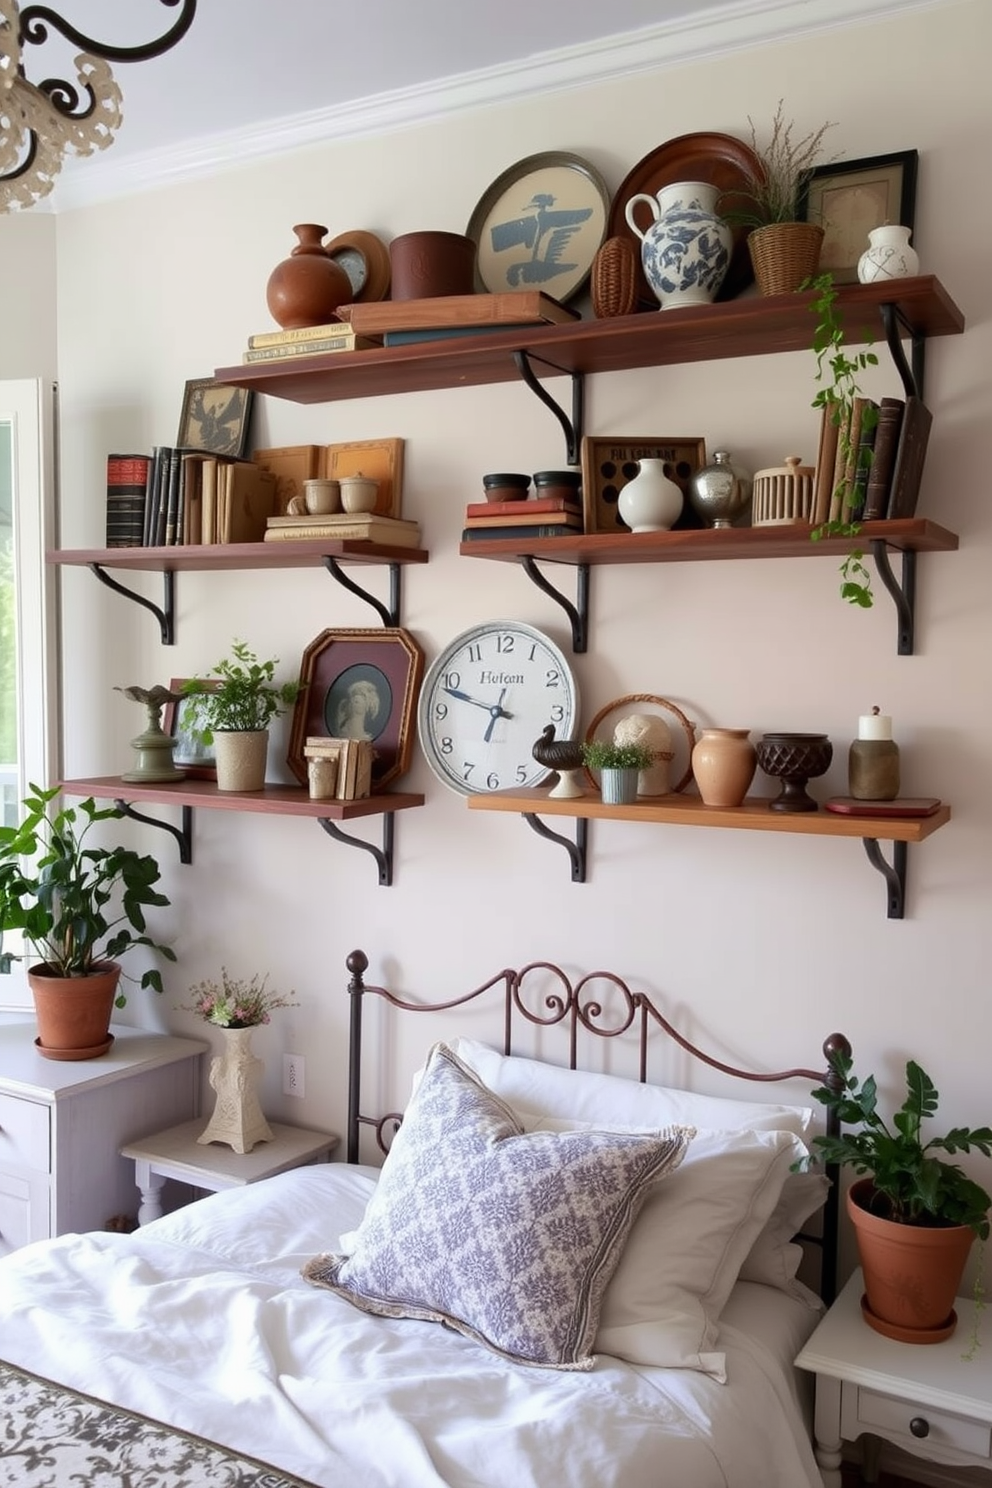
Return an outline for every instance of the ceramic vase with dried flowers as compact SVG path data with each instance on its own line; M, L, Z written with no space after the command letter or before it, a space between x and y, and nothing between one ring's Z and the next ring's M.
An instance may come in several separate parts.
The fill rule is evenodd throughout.
M784 116L784 100L780 99L772 121L769 139L761 147L753 119L748 115L752 148L761 165L761 174L749 174L741 194L747 205L726 212L727 221L752 228L747 241L759 291L764 295L794 292L817 273L824 232L822 225L803 221L802 199L811 168L822 157L824 135L835 124L831 120L797 138L795 123Z
M248 1153L260 1141L272 1140L273 1135L259 1105L258 1088L265 1066L250 1047L254 1027L269 1023L272 1010L299 1005L288 995L271 992L267 986L267 977L254 976L249 980L233 978L222 967L220 984L208 979L191 987L192 1003L181 1005L182 1010L195 1013L206 1022L222 1029L225 1043L223 1054L212 1059L208 1080L216 1093L215 1110L207 1127L197 1140L200 1144L224 1143L240 1154Z

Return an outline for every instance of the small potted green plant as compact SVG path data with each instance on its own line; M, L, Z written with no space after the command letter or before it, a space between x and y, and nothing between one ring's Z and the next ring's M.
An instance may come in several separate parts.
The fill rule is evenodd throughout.
M40 1052L65 1060L95 1057L110 1047L108 1029L113 1005L122 1007L126 1000L119 988L124 972L118 960L136 945L152 949L170 961L177 959L170 947L156 943L146 932L145 908L168 906L169 899L155 887L161 876L156 859L120 846L97 846L89 836L94 827L124 815L117 807L97 807L92 798L55 808L58 788L43 790L33 783L23 803L25 814L17 827L0 827L0 932L20 931L41 961L27 969L38 1018ZM161 973L153 967L142 974L140 986L162 992Z
M264 786L269 726L272 720L294 704L304 685L298 681L275 682L277 658L261 661L244 641L234 640L230 655L216 663L209 679L194 678L187 681L183 690L202 699L194 732L203 743L213 744L217 765L218 789L240 791L259 790Z
M592 739L582 744L583 762L587 768L600 773L600 789L603 802L609 804L628 804L636 800L639 774L655 762L650 748L635 742L619 743L609 739Z
M767 142L759 146L754 120L748 115L753 153L761 168L747 174L743 187L727 199L727 210L718 202L718 209L729 223L752 228L747 241L758 287L763 295L793 292L816 273L824 231L821 225L800 220L801 202L811 168L822 157L824 136L835 125L829 121L797 138L794 123L784 117L784 101L780 98Z
M931 1079L913 1059L906 1064L906 1097L888 1123L878 1111L878 1092L874 1075L861 1082L854 1074L850 1050L838 1049L829 1058L834 1079L811 1094L839 1118L841 1133L812 1138L812 1158L850 1167L857 1176L847 1195L847 1210L855 1231L866 1287L865 1319L879 1332L907 1341L930 1342L954 1330L953 1303L974 1238L988 1239L992 1197L958 1166L939 1155L975 1151L992 1157L992 1127L954 1128L942 1136L924 1137L923 1122L936 1116L939 1096Z

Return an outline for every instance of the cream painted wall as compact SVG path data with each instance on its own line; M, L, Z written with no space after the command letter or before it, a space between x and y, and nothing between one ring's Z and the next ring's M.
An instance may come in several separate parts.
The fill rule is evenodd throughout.
M53 292L56 258L56 232L54 215L39 212L11 215L0 219L0 378L40 377L49 382L54 378L56 366L56 296Z
M163 1001L131 999L133 1020L192 1033L192 1020L175 1009L191 982L218 972L262 969L303 1003L258 1034L271 1116L341 1128L346 1090L344 955L362 945L378 978L425 998L454 994L504 964L548 957L578 971L607 965L647 988L685 1031L721 1056L771 1067L817 1060L823 1036L841 1028L889 1097L911 1055L934 1074L948 1123L989 1121L990 773L988 436L990 331L988 150L992 120L984 61L992 44L992 11L983 0L950 0L937 8L502 108L379 138L342 143L57 218L59 370L63 391L64 545L101 543L106 450L174 440L184 380L239 361L248 333L266 327L265 282L302 220L393 234L428 227L461 231L484 187L509 164L535 152L565 148L592 160L614 189L637 159L676 134L712 128L747 137L748 114L763 126L781 96L801 131L833 118L832 147L850 158L915 147L921 151L916 240L924 271L938 274L967 316L967 334L928 346L927 395L937 417L920 510L961 534L961 551L920 561L917 656L896 657L892 605L858 613L841 604L832 560L595 569L590 653L575 659L586 721L610 698L641 689L673 698L698 723L828 731L837 755L820 793L844 791L846 748L860 714L876 703L894 715L907 792L949 798L956 814L946 829L910 853L907 919L885 920L883 883L855 842L593 822L589 883L571 885L565 855L512 816L476 814L434 781L419 753L404 785L427 793L426 808L397 816L396 884L378 889L368 855L331 843L313 822L203 811L195 820L195 865L179 868L169 839L132 829L162 859L173 909L156 921L180 954ZM479 619L514 615L566 640L561 614L516 568L458 557L462 508L489 468L537 469L563 460L558 426L522 386L507 385L304 407L261 399L254 436L259 446L392 436L406 439L405 513L422 521L430 565L405 572L404 621L431 658L452 635ZM326 626L369 626L373 613L320 573L179 575L177 645L161 649L153 622L75 569L64 572L67 773L126 769L138 717L113 686L205 672L237 635L293 672L305 644ZM599 376L588 384L587 432L698 434L755 468L816 452L811 353ZM308 1056L306 1102L284 1100L279 1090L282 1051ZM411 1070L421 1045L384 1051L383 1072ZM882 367L871 386L898 392L894 371ZM285 729L270 750L277 771ZM158 600L159 581L137 579Z

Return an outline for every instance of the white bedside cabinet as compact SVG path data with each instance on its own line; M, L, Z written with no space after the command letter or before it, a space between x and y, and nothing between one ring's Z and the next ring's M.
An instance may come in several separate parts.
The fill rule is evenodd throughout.
M0 1256L27 1243L71 1231L101 1229L116 1215L135 1212L133 1166L119 1155L122 1144L162 1125L196 1116L199 1107L200 1059L210 1046L203 1042L157 1034L118 1025L112 1027L116 1042L106 1055L86 1061L53 1061L40 1055L35 1046L36 1027L33 1022L0 1025Z
M865 1435L886 1440L917 1457L945 1464L992 1468L992 1338L983 1338L972 1359L963 1357L969 1352L975 1305L970 1296L956 1299L958 1325L953 1336L937 1344L907 1344L890 1340L870 1328L861 1315L862 1276L856 1271L796 1359L797 1365L816 1374L815 1449L825 1488L841 1488L841 1444ZM875 1454L869 1451L867 1481L874 1481ZM980 1333L989 1331L989 1313L984 1313Z

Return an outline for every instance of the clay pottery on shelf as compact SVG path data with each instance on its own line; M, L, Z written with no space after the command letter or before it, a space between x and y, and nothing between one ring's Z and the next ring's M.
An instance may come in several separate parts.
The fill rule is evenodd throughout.
M378 497L379 484L377 480L365 477L360 472L354 475L341 477L339 482L342 508L347 513L369 512L374 511Z
M681 488L666 475L664 460L652 457L640 459L638 474L624 485L617 500L617 510L623 522L635 533L670 530L681 514L684 500Z
M909 242L910 228L896 224L887 224L868 231L869 246L861 256L857 268L858 278L861 283L869 283L915 276L919 271L919 256Z
M870 1177L853 1183L847 1195L847 1211L855 1233L865 1284L862 1311L865 1322L882 1335L907 1343L934 1343L950 1336L958 1323L954 1303L975 1235L968 1226L933 1226L901 1224L871 1210L877 1199Z
M654 196L639 192L629 199L624 210L628 226L641 241L641 258L645 278L663 310L713 302L727 273L733 241L731 228L716 211L719 189L705 182L687 181L665 186ZM635 207L645 203L654 220L643 231L636 220Z
M266 297L269 312L284 330L325 324L334 320L338 306L348 303L352 297L351 283L343 268L329 256L322 242L328 228L315 224L301 224L292 228L299 240L288 258L279 263L268 278Z
M750 741L749 730L737 728L703 728L691 754L692 771L704 804L717 807L736 807L742 805L756 769L756 750Z
M529 493L531 479L528 474L515 472L494 472L483 475L482 482L485 499L490 502L525 500Z
M779 732L764 734L757 746L757 763L763 772L781 781L780 794L770 802L770 810L788 812L817 811L818 803L805 791L808 780L824 774L831 763L834 748L825 734Z
M391 274L391 297L394 301L457 295L473 294L477 247L474 240L464 235L439 231L421 231L405 234L391 240L389 247Z

